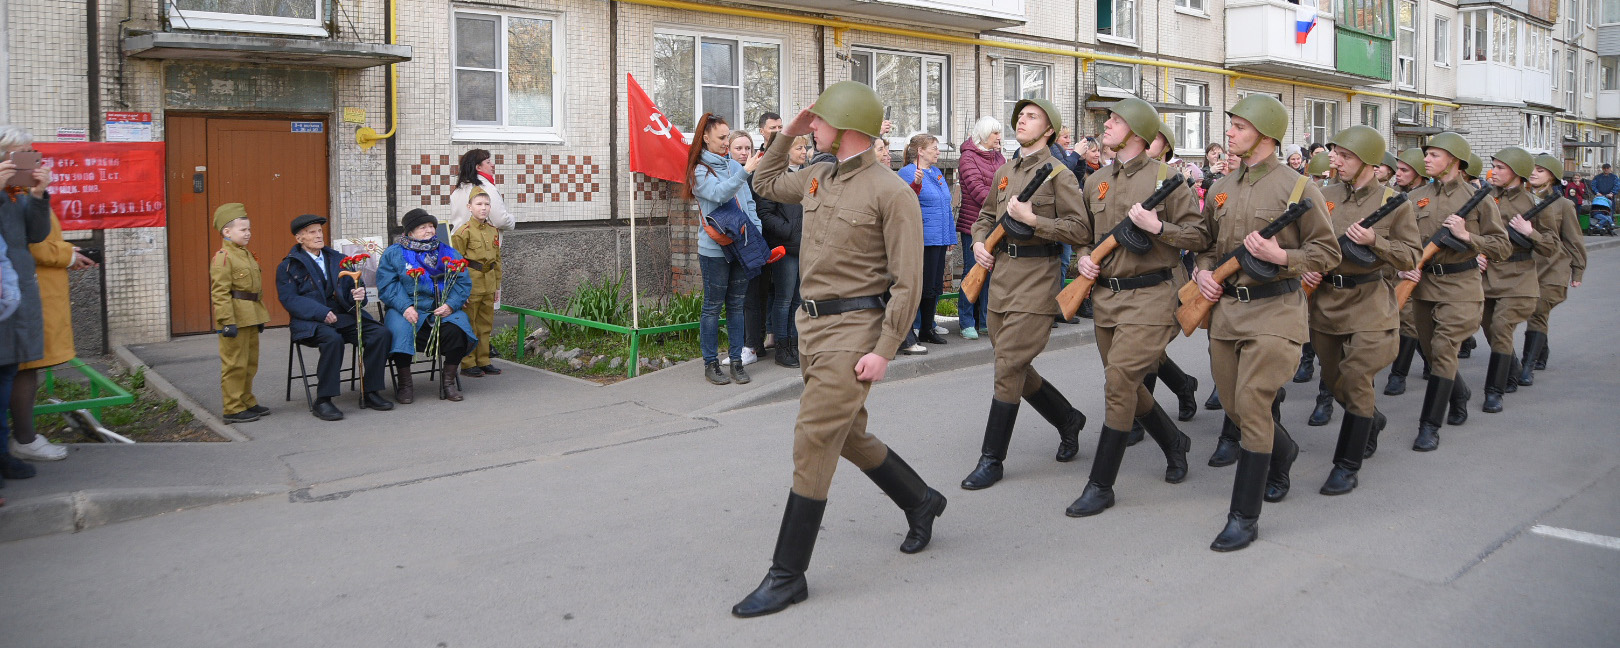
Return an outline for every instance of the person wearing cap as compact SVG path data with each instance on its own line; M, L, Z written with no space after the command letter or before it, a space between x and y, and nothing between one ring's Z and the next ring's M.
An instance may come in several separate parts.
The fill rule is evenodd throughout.
M1469 160L1474 157L1469 143L1455 132L1443 132L1430 137L1424 148L1425 174L1436 181L1408 194L1416 211L1420 238L1427 241L1443 228L1448 230L1463 249L1442 245L1426 266L1398 273L1402 280L1418 282L1411 298L1420 346L1431 370L1419 419L1419 430L1412 449L1428 452L1437 449L1442 425L1459 425L1467 421L1466 405L1472 394L1459 374L1457 354L1462 341L1480 327L1484 296L1477 255L1502 257L1508 243L1494 200L1484 200L1466 214L1455 213L1475 194L1475 186L1465 180Z
M384 322L392 338L391 350L396 376L396 400L407 405L415 400L411 364L417 349L427 349L436 324L438 332L438 352L442 359L440 399L458 402L463 400L457 377L460 363L478 340L464 308L471 295L472 283L466 272L449 273L445 261L459 261L463 257L451 246L437 238L437 218L418 207L406 213L402 219L404 231L382 255L376 275L379 296L386 307ZM420 270L420 276L411 277L412 270Z
M1143 381L1157 371L1177 330L1175 269L1181 265L1181 250L1203 251L1208 246L1208 233L1200 216L1195 193L1181 181L1153 211L1141 206L1166 180L1177 176L1173 168L1153 156L1152 144L1163 139L1165 149L1174 149L1161 135L1163 127L1156 110L1145 101L1129 97L1112 105L1102 133L1102 145L1117 149L1117 162L1091 175L1085 184L1079 228L1078 269L1081 275L1095 281L1093 295L1095 336L1105 373L1105 417L1090 475L1082 493L1065 511L1070 518L1097 515L1115 504L1114 486L1133 425L1139 424L1158 445L1166 458L1165 482L1178 484L1186 479L1191 440L1157 403ZM1093 249L1125 227L1136 228L1146 244L1145 249L1118 248L1099 263L1089 257Z
M1400 333L1398 351L1387 378L1384 395L1394 396L1404 394L1406 390L1406 380L1414 354L1420 353L1412 301L1408 300L1400 309ZM1423 150L1413 147L1401 152L1396 158L1395 174L1392 180L1395 189L1409 194L1429 182L1424 170ZM1376 435L1370 443L1369 452L1376 451ZM1386 269L1391 282L1399 278L1392 275L1397 271ZM1424 377L1428 377L1427 361L1425 357Z
M461 374L471 377L502 374L501 370L491 363L489 338L492 334L495 303L501 280L501 259L500 230L489 221L492 205L490 197L480 187L472 187L467 197L470 219L456 229L451 238L452 244L468 262L467 274L472 282L471 295L464 309L470 318L478 343L461 362Z
M1012 116L1020 149L1017 157L997 170L973 230L975 263L990 269L988 316L994 353L994 393L977 467L960 484L966 490L989 488L1003 477L1003 467L1021 400L1026 400L1059 432L1058 462L1072 461L1078 453L1078 435L1087 417L1071 405L1057 387L1036 372L1031 363L1046 346L1052 320L1060 314L1056 299L1062 243L1082 244L1082 191L1072 171L1052 156L1049 145L1062 126L1060 113L1044 99L1022 99L1015 104ZM1002 225L1002 214L1034 232L1020 240L1009 233L1002 244L990 250L985 243L994 229ZM1041 172L1047 176L1027 204L1015 198Z
M794 428L792 484L769 570L757 588L731 609L738 618L776 613L808 597L806 574L825 510L832 478L841 455L863 471L904 512L909 529L900 549L907 554L922 551L930 542L934 520L946 508L946 498L928 485L901 457L868 431L865 401L873 383L881 379L911 326L920 298L923 238L921 207L907 183L869 152L882 127L883 107L875 92L864 84L847 80L828 87L810 108L803 110L767 148L754 174L753 189L773 202L803 205L799 290L804 301L796 322L804 387ZM837 161L788 171L789 159L796 138L813 133L817 149L836 155Z
M242 203L228 203L216 208L212 225L223 237L221 248L210 261L210 284L214 321L217 328L221 361L221 383L224 421L229 424L250 422L269 414L269 409L259 405L251 390L258 365L259 337L263 324L269 321L269 314L262 300L261 268L256 257L248 248L251 238L250 220Z
M1215 302L1209 321L1209 344L1212 372L1226 410L1241 436L1228 522L1210 547L1217 552L1247 548L1257 537L1262 501L1280 501L1289 491L1288 473L1299 449L1274 418L1272 408L1308 336L1307 305L1298 278L1306 272L1324 272L1339 264L1340 252L1320 189L1310 179L1279 163L1275 154L1288 125L1287 111L1275 97L1251 93L1227 111L1232 123L1226 134L1234 154L1242 160L1238 168L1211 187L1203 208L1205 227L1214 237L1214 244L1201 254L1193 274L1202 298ZM1275 278L1266 282L1243 271L1220 283L1212 273L1230 252L1240 249L1277 267ZM1308 199L1310 205L1300 218L1267 239L1259 232L1294 205Z
M1544 369L1548 356L1548 337L1550 312L1567 298L1568 289L1581 286L1587 262L1587 255L1575 205L1568 197L1554 203L1540 214L1538 222L1546 222L1558 228L1560 245L1549 254L1537 250L1535 257L1540 288L1537 308L1526 324L1522 364L1509 379L1509 392L1515 380L1519 385L1533 385L1533 371ZM1558 158L1544 154L1534 157L1535 168L1528 180L1529 188L1538 202L1553 192L1559 192L1558 182L1562 175L1562 163Z
M1399 349L1398 334L1400 324L1393 286L1387 279L1387 269L1409 270L1415 267L1421 255L1415 212L1409 203L1403 203L1369 228L1359 223L1396 197L1398 192L1378 181L1379 169L1384 168L1385 140L1375 129L1357 124L1332 136L1328 148L1337 181L1323 189L1334 231L1367 253L1363 258L1346 255L1330 273L1306 272L1301 279L1316 290L1309 301L1310 336L1320 360L1322 380L1328 390L1328 417L1335 399L1345 410L1332 460L1333 468L1319 492L1324 495L1343 495L1356 488L1363 459L1387 420L1376 408L1375 375L1394 360Z
M351 277L340 277L343 254L327 245L323 227L329 220L316 215L305 214L295 218L290 227L296 242L276 269L278 300L289 314L289 333L293 343L316 347L319 351L316 398L310 407L313 416L328 421L342 420L345 416L331 401L341 393L345 346L356 342L357 325L363 342L363 375L360 405L363 409L391 410L395 405L382 396L388 351L393 342L390 333L365 310L366 290Z
M1540 214L1531 222L1521 217L1535 206L1537 200L1528 183L1536 168L1533 156L1521 147L1506 147L1493 156L1489 180L1495 188L1495 198L1506 227L1511 229L1505 257L1481 255L1480 264L1484 271L1483 284L1484 300L1482 323L1491 352L1487 373L1482 411L1496 414L1503 410L1503 398L1508 381L1513 379L1512 366L1515 355L1513 334L1517 327L1535 314L1541 291L1535 255L1552 256L1562 248L1560 222L1550 214Z

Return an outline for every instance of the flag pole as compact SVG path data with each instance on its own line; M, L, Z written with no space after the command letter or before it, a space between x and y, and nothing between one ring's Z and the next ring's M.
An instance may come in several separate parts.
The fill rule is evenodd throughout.
M639 292L637 280L638 271L635 221L637 208L636 195L636 172L632 171L630 175L631 183L631 193L629 223L630 221L630 257L631 267L630 272L632 295L632 329L639 329Z

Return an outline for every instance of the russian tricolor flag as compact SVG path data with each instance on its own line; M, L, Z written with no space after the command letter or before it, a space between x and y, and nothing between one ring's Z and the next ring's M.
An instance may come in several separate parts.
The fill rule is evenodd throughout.
M1296 44L1306 44L1308 36L1316 24L1317 10L1314 6L1308 6L1302 3L1296 7Z

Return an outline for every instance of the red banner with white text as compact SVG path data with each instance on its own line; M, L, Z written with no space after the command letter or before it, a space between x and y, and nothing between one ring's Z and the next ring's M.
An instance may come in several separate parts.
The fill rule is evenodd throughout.
M165 144L161 142L39 142L34 147L42 153L45 165L52 170L51 205L64 230L80 230L147 227L164 227L166 222L165 179Z

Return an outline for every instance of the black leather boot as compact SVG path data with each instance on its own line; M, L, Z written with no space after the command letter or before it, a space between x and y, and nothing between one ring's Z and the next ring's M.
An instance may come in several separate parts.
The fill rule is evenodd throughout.
M1471 358L1472 351L1477 347L1477 343L1474 337L1470 336L1463 341L1460 346L1458 356L1459 359L1467 359Z
M1462 379L1460 371L1453 380L1454 384L1449 399L1450 410L1446 423L1452 426L1458 426L1466 423L1469 415L1467 406L1472 394L1471 390Z
M1521 372L1518 377L1518 385L1523 386L1533 386L1533 373L1537 359L1546 343L1546 335L1540 332L1527 330L1524 337L1525 341L1525 348L1523 352Z
M1435 377L1429 380L1420 414L1420 428L1412 450L1424 452L1436 450L1439 442L1438 431L1445 422L1449 394L1453 391L1453 380Z
M804 497L790 491L770 568L759 586L732 609L734 616L746 618L779 612L792 604L804 601L808 594L805 572L807 570L825 510L827 500L817 500Z
M1541 341L1538 352L1535 358L1534 369L1538 371L1546 369L1548 360L1549 352L1548 339L1546 333L1538 331L1537 333Z
M1239 452L1240 430L1230 417L1230 415L1223 418L1223 425L1219 435L1216 447L1207 464L1212 467L1222 467L1231 465L1237 461Z
M1334 466L1319 492L1323 495L1334 496L1348 493L1358 486L1358 475L1375 423L1375 418L1361 417L1346 411L1340 430L1333 461Z
M1325 426L1330 422L1333 414L1335 397L1327 387L1323 379L1319 384L1319 389L1316 399L1315 407L1308 421L1308 426Z
M395 401L401 404L412 404L414 399L414 384L411 366L411 359L407 358L402 360L395 360Z
M905 514L909 527L908 533L900 548L903 553L912 554L923 550L930 542L933 523L945 510L947 501L943 495L928 486L920 476L900 457L890 448L885 460L877 467L864 473L887 494Z
M1377 449L1379 434L1383 431L1387 424L1387 417L1380 411L1375 409L1375 413L1373 419L1373 426L1368 437L1363 457L1363 459L1369 458L1373 456Z
M1057 429L1060 438L1060 442L1055 459L1060 462L1071 462L1078 454L1078 435L1086 422L1086 416L1072 405L1049 380L1043 380L1041 387L1036 392L1024 397L1040 415Z
M445 363L440 372L440 399L455 402L462 402L464 398L459 389L458 377L459 364Z
M1258 524L1271 456L1267 454L1241 450L1234 478L1234 485L1228 519L1225 527L1211 545L1211 549L1218 552L1236 551L1247 547L1258 538Z
M1290 471L1299 453L1298 445L1293 440L1287 431L1279 422L1274 427L1274 441L1264 498L1266 502L1281 502L1287 495L1291 487Z
M1300 360L1296 373L1293 377L1292 382L1297 383L1304 383L1309 381L1314 375L1314 361L1316 357L1312 344L1307 342L1302 346Z
M1219 397L1218 390L1212 389L1211 393L1203 405L1204 409L1211 410L1219 410L1224 409Z
M1392 396L1404 394L1406 390L1406 380L1414 354L1419 346L1418 339L1401 335L1397 357L1391 366L1390 372L1383 394Z
M782 340L778 339L773 359L776 364L788 368L797 368L801 367L798 352L797 339L790 339Z
M1126 443L1127 447L1133 447L1146 439L1146 431L1139 420L1133 420L1132 427L1128 434Z
M1485 395L1481 411L1488 413L1499 413L1503 411L1503 395L1505 391L1513 356L1509 354L1494 353L1490 354L1487 376L1487 381L1484 388Z
M1196 378L1188 375L1172 360L1167 358L1158 368L1158 373L1163 383L1178 397L1178 411L1177 420L1182 421L1192 420L1197 411L1196 393L1199 385Z
M976 490L988 488L1003 478L1002 462L1005 458L1019 407L1019 403L1008 403L993 399L986 427L981 453L981 457L976 468L961 483L961 487L968 490Z
M1510 363L1507 379L1504 388L1504 393L1515 393L1518 389L1518 381L1522 371L1522 366L1519 357L1515 355L1509 355Z
M1185 480L1188 470L1187 454L1191 445L1191 439L1177 427L1166 412L1155 402L1151 411L1137 420L1154 439L1164 453L1166 460L1165 481L1172 484L1180 483Z
M1088 481L1081 496L1066 509L1066 515L1070 517L1085 517L1098 514L1115 504L1113 488L1126 447L1125 441L1128 433L1104 426L1101 431L1096 454Z

